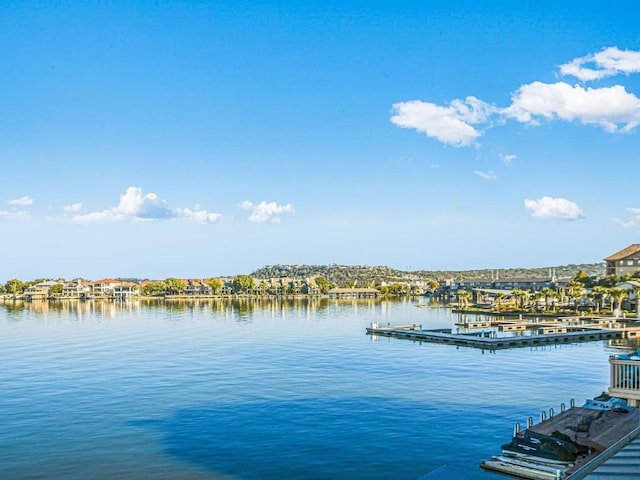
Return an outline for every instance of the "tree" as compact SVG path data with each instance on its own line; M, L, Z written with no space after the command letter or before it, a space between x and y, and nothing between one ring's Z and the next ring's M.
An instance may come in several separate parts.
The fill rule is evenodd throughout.
M627 297L629 292L626 290L618 288L613 288L610 290L610 294L615 301L615 308L614 313L615 317L620 317L622 310L622 304L623 300Z
M465 290L459 290L455 293L458 299L458 305L461 309L467 306L472 296L472 292Z
M328 280L323 276L317 276L319 277L315 277L315 282L319 289L322 294L326 294L329 290L330 288L330 284Z
M440 283L437 280L433 279L429 279L427 283L427 287L431 293L435 293L439 288L440 287Z
M164 294L167 290L167 286L166 282L162 281L152 281L145 284L142 288L142 293L145 295L151 295L149 296Z
M216 278L209 278L206 282L207 286L209 286L212 290L215 295L219 294L223 286L223 282L220 279Z
M592 286L593 284L593 279L586 274L583 270L579 270L576 274L573 280L573 281L581 283L583 286L588 288Z
M502 302L502 300L505 296L505 294L501 292L497 292L496 296L498 303L498 311L500 311Z
M25 289L25 285L21 280L17 279L10 279L12 280L8 280L5 284L5 289L7 293L12 294L22 293Z
M517 306L521 309L524 308L525 302L529 298L530 294L530 293L524 290L520 289L513 289L512 292L514 298L515 298Z
M594 300L596 308L596 312L599 312L601 307L603 307L605 301L609 295L609 290L607 287L599 286L595 286L592 290L591 295Z
M258 286L259 292L262 295L268 293L270 286L269 282L265 281L267 280L261 280Z
M253 289L254 285L254 280L252 276L246 275L238 275L233 279L233 284L234 292L239 293L245 293L243 294L249 293L249 291Z
M62 293L64 287L62 283L57 283L53 285L52 284L50 291L51 294L58 295Z
M578 305L578 301L583 296L585 291L585 287L583 283L577 280L574 280L568 283L569 294L570 298L574 300L574 307L577 311Z
M535 310L539 310L539 301L543 298L545 298L545 293L541 291L536 291L538 292L533 293L532 298L534 300Z
M545 308L549 310L549 299L553 299L552 305L552 309L555 308L555 299L557 299L557 292L556 292L552 289L548 287L545 288L540 291L543 295L545 299Z
M184 291L187 285L186 281L179 279L170 277L165 280L167 289L167 293L172 294L178 294Z

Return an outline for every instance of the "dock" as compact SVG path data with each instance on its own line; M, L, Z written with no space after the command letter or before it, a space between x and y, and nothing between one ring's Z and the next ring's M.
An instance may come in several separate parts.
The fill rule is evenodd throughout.
M627 332L623 329L590 328L566 329L539 328L535 334L529 335L497 336L491 331L453 333L452 329L439 329L423 330L421 325L383 326L374 323L366 329L366 334L374 336L382 336L421 342L431 342L493 350L520 347L527 347L591 341L627 338ZM555 333L543 333L546 331L552 331Z
M574 480L611 478L640 479L640 457L633 456L640 450L640 409L631 407L622 410L614 409L597 409L574 406L555 415L550 408L548 417L545 411L541 415L541 422L535 425L530 424L527 430L534 433L550 436L559 433L568 437L577 444L588 448L589 453L571 464L564 466L553 466L540 462L529 461L501 455L494 456L491 460L481 462L480 466L484 469L532 480L555 479L570 479ZM612 476L598 476L608 471ZM515 430L520 430L518 425Z

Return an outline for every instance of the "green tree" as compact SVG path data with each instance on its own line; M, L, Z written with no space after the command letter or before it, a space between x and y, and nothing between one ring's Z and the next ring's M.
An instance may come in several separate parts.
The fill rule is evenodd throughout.
M223 282L220 279L216 278L209 278L206 282L206 283L212 290L215 295L219 294L223 286Z
M583 286L588 288L592 286L593 284L593 279L586 273L582 270L579 270L576 274L573 280L573 281L581 283Z
M524 308L525 302L529 299L530 293L527 291L520 289L513 289L512 292L513 296L516 301L517 306L521 309Z
M458 300L458 304L459 308L463 308L467 306L469 302L472 297L472 292L465 290L457 290L456 295Z
M555 300L556 300L558 296L557 292L552 289L548 287L545 288L540 291L543 295L545 300L545 309L549 309L550 302L548 301L552 298L553 302L551 302L551 309L555 309Z
M613 288L610 290L610 294L615 301L615 309L613 313L617 317L621 316L622 310L622 303L624 299L628 296L629 292L626 290L618 288Z
M243 294L249 293L249 291L253 289L254 285L254 280L252 276L246 275L238 275L233 279L233 284L234 292L239 293L245 293Z
M599 286L594 286L591 292L591 296L595 302L596 312L599 312L609 294L609 290L607 287Z
M158 295L166 293L167 289L167 283L163 281L152 281L145 284L142 288L142 294L151 296Z
M389 293L389 287L385 285L380 285L378 288L382 295L388 295Z
M5 289L7 293L12 294L22 293L25 289L25 285L21 280L17 279L10 279L12 280L8 280L5 284Z
M329 290L330 288L330 284L326 277L322 276L317 276L319 277L315 277L315 282L319 289L322 294L326 294Z
M579 299L583 297L585 292L585 287L583 283L577 280L574 280L568 283L569 294L570 298L574 300L574 307L577 311Z
M185 290L187 285L186 281L171 277L165 280L167 288L167 293L172 294L180 294Z
M429 279L431 280L428 280L427 285L428 290L432 293L434 293L440 288L440 284L437 280L433 279Z
M496 294L496 298L498 302L498 305L497 310L500 311L501 309L502 304L502 300L505 296L505 294L501 292L499 292Z
M62 293L64 287L62 283L57 283L51 286L50 293L54 295L58 295Z

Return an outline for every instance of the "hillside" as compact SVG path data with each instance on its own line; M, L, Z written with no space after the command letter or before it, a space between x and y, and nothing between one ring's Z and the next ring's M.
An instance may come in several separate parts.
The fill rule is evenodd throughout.
M255 278L272 278L283 277L310 278L322 276L331 282L341 285L348 281L364 285L372 282L395 282L430 279L442 280L447 279L475 278L479 279L504 278L523 278L548 277L553 270L557 278L574 277L578 271L582 270L590 276L602 276L604 272L604 263L595 263L593 264L575 264L534 268L485 269L457 271L404 271L382 266L350 266L333 264L329 265L272 265L263 267L250 274Z

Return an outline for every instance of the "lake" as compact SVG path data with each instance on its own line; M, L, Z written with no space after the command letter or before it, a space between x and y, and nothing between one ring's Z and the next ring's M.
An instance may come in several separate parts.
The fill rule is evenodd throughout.
M502 478L479 469L479 462L499 452L500 445L510 440L515 421L524 424L530 415L538 422L540 412L575 399L577 405L607 389L609 380L608 355L619 351L617 346L605 341L488 352L479 349L367 336L364 329L372 323L422 324L424 328L452 328L458 317L443 307L416 308L428 299L402 301L368 300L215 300L196 302L88 302L0 304L0 412L0 478L25 479L394 479L416 480L445 466L460 470L469 479Z

